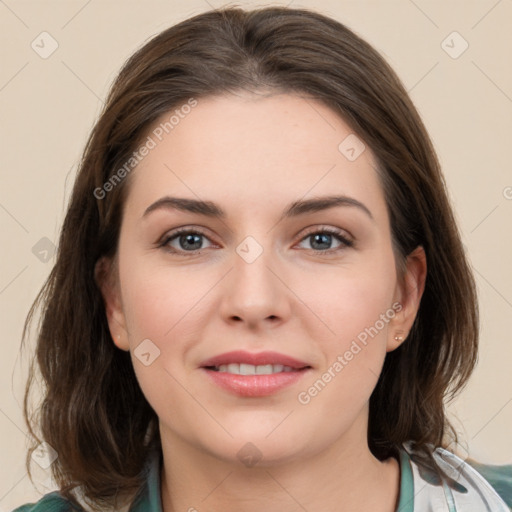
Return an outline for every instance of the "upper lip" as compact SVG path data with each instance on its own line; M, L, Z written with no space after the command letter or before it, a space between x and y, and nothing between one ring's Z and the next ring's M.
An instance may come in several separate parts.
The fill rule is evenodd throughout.
M249 364L256 366L261 365L266 365L271 364L275 365L279 364L296 369L299 369L310 366L306 363L290 356L275 352L269 351L254 353L240 350L238 351L233 351L217 355L206 360L199 365L202 367L217 367L221 365L236 363Z

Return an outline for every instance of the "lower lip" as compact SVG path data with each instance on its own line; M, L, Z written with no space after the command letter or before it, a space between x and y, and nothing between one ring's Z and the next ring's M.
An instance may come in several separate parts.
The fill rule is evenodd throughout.
M231 392L240 396L251 397L261 397L271 395L295 383L303 377L308 372L308 368L289 372L282 372L265 375L241 375L201 368L215 384Z

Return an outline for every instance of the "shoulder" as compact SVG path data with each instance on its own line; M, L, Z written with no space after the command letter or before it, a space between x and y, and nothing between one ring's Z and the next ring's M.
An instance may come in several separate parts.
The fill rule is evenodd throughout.
M144 483L136 494L131 505L127 505L121 508L117 507L114 512L144 512L149 510L157 512L161 512L160 483L160 472L162 461L161 450L150 450L143 472ZM80 493L75 497L82 506L77 506L64 498L57 490L44 496L36 503L22 505L12 512L91 512Z
M58 492L53 492L44 496L36 503L22 505L14 510L13 512L82 512L84 510L73 505L67 500L62 497Z
M484 477L492 486L511 510L512 510L512 464L504 465L489 465L480 463L471 459L466 462L476 469L478 473Z
M420 457L406 445L405 447L407 451L413 479L414 493L414 510L429 510L429 505L442 503L451 507L449 510L463 511L468 510L487 512L509 512L509 508L493 486L471 465L452 453L442 448L435 449L432 454L436 463L445 475L443 478L423 464Z

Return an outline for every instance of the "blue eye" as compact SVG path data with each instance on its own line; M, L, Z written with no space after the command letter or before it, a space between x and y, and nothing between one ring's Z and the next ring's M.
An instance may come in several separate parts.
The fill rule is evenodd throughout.
M191 254L215 246L215 245L206 235L199 231L188 228L182 228L171 233L160 242L159 246L171 253L179 255ZM343 235L341 231L323 228L311 232L301 239L298 245L302 248L308 250L318 253L330 253L339 251L354 245L354 242Z
M321 252L334 251L341 248L353 246L353 242L342 236L340 232L332 230L323 229L309 234L301 240L301 244L309 241L309 247L304 248Z
M171 249L172 252L192 252L209 247L211 243L205 235L199 232L190 230L181 230L165 238L162 243L161 246ZM204 245L206 241L209 245Z

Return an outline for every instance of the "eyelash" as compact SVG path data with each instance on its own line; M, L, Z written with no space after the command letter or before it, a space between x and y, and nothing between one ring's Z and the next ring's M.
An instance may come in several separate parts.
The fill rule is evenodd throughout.
M325 250L305 249L320 255L329 255L354 246L354 241L344 236L340 230L334 228L327 227L323 228L315 228L305 234L300 241L301 242L314 235L321 234L327 234L333 236L341 245L338 247ZM190 251L181 250L177 250L168 246L169 242L183 235L189 234L194 235L199 235L208 239L209 240L208 236L198 228L191 228L186 227L176 229L163 239L157 246L172 254L180 256L194 255L200 253L203 249L198 249Z

